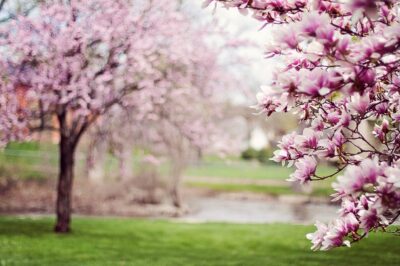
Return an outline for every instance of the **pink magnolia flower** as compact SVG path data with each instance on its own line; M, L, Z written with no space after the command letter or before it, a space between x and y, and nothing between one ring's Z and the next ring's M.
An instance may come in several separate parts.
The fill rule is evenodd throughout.
M350 241L346 238L349 233L358 231L359 226L359 222L356 217L353 213L348 213L343 216L337 219L332 223L328 225L318 222L316 223L317 231L313 233L307 234L306 236L313 244L311 248L313 250L328 250L332 248L341 246L345 245L350 247Z
M290 175L288 181L298 181L303 184L306 183L311 180L311 178L315 173L317 165L317 162L314 157L307 156L298 160L295 164L296 169L295 172Z
M325 224L318 221L314 224L317 228L317 229L314 233L310 233L306 235L306 238L310 240L311 240L312 244L311 250L317 250L321 248L324 241L324 239L328 231L328 226Z
M354 68L355 76L355 82L354 82L357 90L360 90L359 86L362 86L361 89L365 89L365 87L373 87L374 83L375 85L375 80L376 74L374 69L366 68L362 68L356 67Z
M260 113L265 113L268 115L272 114L275 110L281 106L282 102L279 100L280 98L279 94L276 92L270 87L263 86L261 92L257 93L256 97L257 99L257 105L254 107L262 112Z
M350 125L351 117L351 115L346 112L343 111L339 122L338 124L339 128L340 126L347 127Z
M369 60L375 60L381 58L382 56L385 52L385 40L380 38L370 37L364 39L361 45L356 46L352 46L355 47L352 49L357 49L354 53L354 60L360 60L358 61ZM356 66L355 70L356 72L360 72L360 68Z
M385 173L388 178L387 177L387 181L393 184L395 188L400 188L400 169L397 167L391 167L387 169L386 168Z
M321 250L328 250L332 248L341 246L345 245L350 247L350 241L345 238L349 233L358 229L359 223L354 214L350 213L345 216L337 219L333 224L329 225L328 230L323 240Z
M315 36L317 35L317 31L322 29L323 28L327 27L328 24L329 26L329 16L326 14L321 14L317 12L310 12L305 16L301 22L301 32L309 36ZM326 29L322 31L326 31Z
M381 142L384 142L385 140L386 135L389 131L389 123L385 118L380 125L375 125L374 128L373 132L372 132L374 136L378 138Z
M389 0L376 1L370 0L326 1L322 0L308 1L261 1L264 5L254 1L235 1L214 0L228 7L232 6L249 9L253 16L267 24L275 24L278 34L271 56L275 56L285 64L284 73L278 73L274 78L273 83L277 93L274 97L274 104L268 104L268 115L274 112L289 111L289 106L305 125L319 134L307 131L296 137L294 142L274 154L277 161L294 163L297 169L289 178L305 183L313 176L315 168L313 160L329 159L339 163L336 169L347 168L334 185L336 199L342 201L341 218L327 226L319 225L319 233L309 236L313 244L313 249L328 249L360 240L358 232L361 217L364 230L373 230L378 225L385 227L384 219L393 219L400 210L399 174L394 170L382 171L386 169L396 169L399 161L400 133L398 126L400 122L400 79L397 74L400 66L399 44L400 40L399 9L399 1ZM373 133L383 144L376 147L369 139L370 132L365 132L363 125L370 121L376 124ZM279 103L279 95L284 95L284 99L291 101ZM373 202L380 202L379 207L375 204L376 214L371 206Z
M295 140L297 136L296 132L293 132L290 134L285 135L279 143L278 146L280 149L275 151L272 160L278 162L282 162L282 165L284 165L286 161L292 160L297 158L300 155L294 151L293 148L295 144Z
M286 71L283 73L281 72L275 73L276 78L275 85L275 86L279 86L280 89L289 93L295 92L298 88L300 86L302 77L301 78L301 73L295 70L291 69L291 70Z
M323 131L325 129L325 125L322 119L316 119L314 120L313 120L311 125L313 130L319 131Z
M349 47L350 42L350 38L347 36L342 37L344 38L339 39L337 44L336 47L336 51L335 55L337 59L344 59L350 52Z
M270 159L272 160L279 163L282 162L282 165L285 165L285 162L292 159L288 151L286 150L276 150L275 152L274 150L273 157Z
M342 80L342 78L339 73L331 71L324 71L320 69L315 69L311 72L307 71L303 71L299 73L304 79L301 83L299 87L299 91L311 96L325 96L329 94L333 91L338 89L339 85Z
M296 132L292 132L292 133L285 135L279 143L278 147L282 149L288 150L292 148L295 143L296 136L297 136Z
M386 102L381 102L383 103L380 103L375 106L375 111L376 109L377 114L382 115L386 113L387 113L389 106L390 105Z
M350 166L346 169L345 174L337 177L337 183L333 183L333 187L339 194L346 195L352 195L353 193L363 191L365 185L370 184L376 184L378 177L383 174L382 168L378 163L377 159L364 159L359 166Z
M321 134L317 131L315 131L311 128L306 128L303 130L303 134L299 136L295 139L296 144L300 147L303 148L312 149L316 149L318 146L318 142Z
M380 222L382 217L381 211L380 211L378 206L373 205L368 207L368 209L364 209L359 211L360 221L360 228L362 228L363 229L365 233L367 233L372 229L379 225Z
M331 139L323 139L319 141L319 144L322 149L323 150L318 151L318 153L316 153L325 158L331 158L335 156L336 154L336 146Z
M345 216L350 213L355 214L358 212L358 205L357 201L353 200L350 200L350 198L346 198L342 200L341 208L340 208L339 212L341 216Z
M340 147L346 142L346 139L343 134L339 131L335 132L335 133L332 138L332 142L333 142L335 146Z
M281 28L277 31L275 32L276 38L276 42L285 44L287 47L293 49L297 47L299 43L299 31L296 25L291 24L285 26Z
M370 206L370 201L367 197L366 195L361 195L358 201L358 207L359 211L361 209L368 209L369 204Z
M339 113L340 112L334 111L336 112L331 112L326 115L326 118L329 123L335 125L340 121L341 117Z
M350 99L350 103L346 106L351 110L356 112L359 114L364 115L367 110L370 104L370 98L368 93L361 95L359 93L355 93Z

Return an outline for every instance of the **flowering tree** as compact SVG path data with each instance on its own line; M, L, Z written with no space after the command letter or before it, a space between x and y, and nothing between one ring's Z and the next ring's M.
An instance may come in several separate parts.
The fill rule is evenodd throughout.
M236 8L243 14L251 13L253 17L277 29L265 55L275 57L285 60L285 69L276 75L271 85L263 88L262 92L258 94L258 109L263 113L270 115L275 112L297 111L306 126L302 134L294 133L284 136L273 159L284 164L294 165L296 169L289 180L303 183L330 178L340 173L333 187L335 191L334 200L341 201L340 216L329 224L316 223L317 231L306 236L312 241L312 250L325 250L345 245L363 238L371 231L385 228L396 221L400 214L400 108L400 80L399 76L400 56L400 45L399 2L392 0L373 1L369 0L336 1L330 0L221 0L217 1L207 0L204 5L221 2L226 8ZM337 171L327 176L317 175L318 162L327 159L337 162ZM373 130L368 130L368 124L373 124Z
M89 171L95 179L99 177L98 165L102 165L101 160L105 152L112 151L119 161L119 179L126 179L131 177L131 165L127 162L131 159L133 147L144 150L152 155L143 159L156 164L162 161L167 161L169 165L168 182L168 191L174 206L182 208L182 202L180 194L180 184L183 171L187 164L200 153L217 142L217 137L220 142L224 142L229 135L222 132L217 125L220 121L222 115L223 103L228 100L221 95L220 87L225 87L233 91L238 86L231 81L236 80L230 76L230 66L220 58L221 52L232 47L228 34L220 31L218 26L213 23L206 23L194 26L192 21L188 19L171 37L171 41L176 49L170 52L170 56L179 59L164 65L160 69L164 74L164 78L157 91L157 97L152 93L143 90L134 94L142 99L139 106L132 104L121 106L116 106L96 122L91 133L87 164ZM207 42L211 36L221 39L221 44ZM126 139L132 139L130 143L126 143ZM242 45L234 43L235 48ZM101 147L100 142L107 144Z
M0 117L1 127L1 140L5 142L16 138L20 129L39 130L50 129L60 133L60 166L56 209L57 217L56 232L66 232L70 231L71 197L73 179L74 153L79 141L91 124L115 105L141 104L141 98L135 96L135 92L142 91L158 97L157 88L162 82L164 75L160 68L166 62L170 62L175 48L169 41L175 30L181 26L182 17L171 3L166 1L142 1L73 0L69 1L48 1L37 5L38 13L27 17L21 16L0 28L2 52L1 67L2 72L0 106L2 112ZM58 125L49 124L53 117L57 117Z

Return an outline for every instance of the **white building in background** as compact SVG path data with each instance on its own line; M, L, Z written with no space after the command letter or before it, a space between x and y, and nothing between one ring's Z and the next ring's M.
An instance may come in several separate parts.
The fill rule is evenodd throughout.
M251 131L250 136L249 145L250 147L255 149L258 150L262 149L262 148L270 146L270 144L266 133L259 127L256 127Z

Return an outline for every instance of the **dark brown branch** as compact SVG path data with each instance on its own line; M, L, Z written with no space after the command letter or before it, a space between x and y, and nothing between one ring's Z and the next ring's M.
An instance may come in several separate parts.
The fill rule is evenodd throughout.
M1 0L0 3L0 12L2 10L4 6L7 1L8 0Z
M28 129L32 132L38 132L46 130L51 131L56 131L56 132L60 131L60 128L55 127L51 126L46 126L48 125L42 126L42 125L38 127L32 127Z

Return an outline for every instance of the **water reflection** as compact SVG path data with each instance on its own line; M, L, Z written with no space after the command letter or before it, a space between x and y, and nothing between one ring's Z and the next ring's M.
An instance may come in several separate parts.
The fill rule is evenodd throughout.
M245 223L270 223L279 222L286 223L309 224L313 223L317 220L325 222L333 219L336 215L337 207L325 204L304 204L283 202L276 200L248 200L234 199L212 198L197 198L189 201L189 205L192 212L177 219L189 222L222 222Z
M308 221L310 216L308 208L303 204L293 204L289 205L289 209L290 208L295 220L302 221Z

